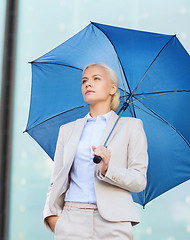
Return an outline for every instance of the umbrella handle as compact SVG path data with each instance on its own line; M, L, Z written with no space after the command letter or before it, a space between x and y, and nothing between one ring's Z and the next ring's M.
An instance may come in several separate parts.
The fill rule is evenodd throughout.
M102 159L103 158L97 155L95 155L93 159L93 161L95 164L99 164L101 161ZM107 145L106 147L104 143L104 145L107 149Z
M95 164L99 164L101 161L102 159L103 158L97 155L95 155L93 159L93 161Z

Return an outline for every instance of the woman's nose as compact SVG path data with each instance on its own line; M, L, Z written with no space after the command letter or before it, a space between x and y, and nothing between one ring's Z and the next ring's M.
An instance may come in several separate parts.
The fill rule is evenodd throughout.
M86 83L86 89L89 85L91 88L91 83L89 82Z

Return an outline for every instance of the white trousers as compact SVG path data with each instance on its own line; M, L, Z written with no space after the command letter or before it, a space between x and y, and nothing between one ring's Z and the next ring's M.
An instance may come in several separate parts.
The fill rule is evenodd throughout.
M82 209L68 206L64 206L63 211L56 224L54 232L55 232L55 240L133 240L133 228L130 222L111 222L107 221L101 217L97 209Z

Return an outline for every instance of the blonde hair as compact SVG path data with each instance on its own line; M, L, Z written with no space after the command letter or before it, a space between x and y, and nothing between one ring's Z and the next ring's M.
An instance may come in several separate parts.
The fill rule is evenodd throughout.
M90 64L89 64L84 68L83 73L84 73L86 69L94 66L101 67L107 72L111 80L115 83L116 83L117 87L117 89L116 93L112 95L112 97L110 105L111 110L115 111L116 112L120 104L120 94L118 90L119 82L119 80L116 74L113 69L107 66L106 64L102 63L92 63Z

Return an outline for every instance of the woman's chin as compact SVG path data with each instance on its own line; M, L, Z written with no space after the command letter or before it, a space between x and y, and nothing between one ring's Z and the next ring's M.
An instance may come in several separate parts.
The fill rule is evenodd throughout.
M89 99L84 99L85 102L90 105L93 105L98 103L99 102L93 99L87 98Z

